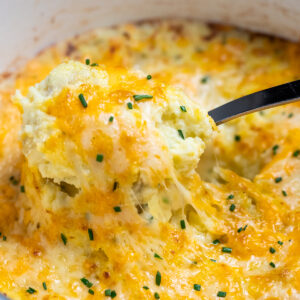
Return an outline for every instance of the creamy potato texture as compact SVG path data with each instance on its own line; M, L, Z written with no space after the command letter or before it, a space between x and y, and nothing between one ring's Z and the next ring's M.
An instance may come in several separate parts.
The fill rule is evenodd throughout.
M231 299L299 299L299 263L300 241L299 230L300 168L300 115L299 102L237 119L216 128L206 113L209 109L243 95L300 77L299 44L250 33L224 26L206 25L192 21L159 21L95 30L47 49L34 58L13 80L2 78L0 89L0 215L0 291L13 299L212 299L225 297Z

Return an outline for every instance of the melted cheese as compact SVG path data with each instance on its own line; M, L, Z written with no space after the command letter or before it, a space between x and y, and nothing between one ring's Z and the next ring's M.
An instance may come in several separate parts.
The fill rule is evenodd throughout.
M206 110L243 95L300 77L299 53L300 45L222 26L210 26L188 21L163 21L95 30L46 50L30 62L17 77L16 87L24 95L32 95L26 100L19 95L24 106L25 122L29 125L23 128L23 150L27 158L23 165L20 179L20 145L17 141L18 124L11 128L15 118L21 118L8 99L14 88L1 87L1 117L0 153L6 153L0 158L1 173L0 201L1 205L0 232L8 238L0 243L0 290L14 299L35 298L54 299L103 299L105 289L115 290L119 299L154 299L154 292L159 293L161 299L213 299L219 291L225 291L229 299L299 299L299 253L300 249L299 216L299 156L294 155L299 148L300 107L297 103L250 115L220 126L202 156L196 173L187 171L194 169L204 146L197 143L200 151L191 153L184 143L172 129L184 126L185 131L198 119L192 115L186 115L177 108L184 100L190 114L198 105ZM84 63L86 58L101 65L95 71L99 86L114 90L101 107L99 119L98 100L92 96L103 94L86 86L84 92L89 105L84 112L78 99L79 87L74 87L69 75L58 78L59 72L34 88L29 88L46 77L53 68L70 58ZM136 172L142 165L144 171L153 166L159 170L174 168L188 200L182 204L180 191L167 180L163 186L153 187L163 178L158 174L147 174L146 179L154 185L150 188L136 180ZM154 86L161 91L153 100L134 103L134 110L128 110L125 103L135 93L158 93ZM155 99L164 99L168 114L150 130L141 120L161 118L159 102ZM133 76L138 85L123 87L130 81L108 80L112 72L114 78ZM83 276L93 283L94 296L88 293L88 289L80 280ZM59 136L66 132L71 145L68 153ZM105 185L111 186L116 178L120 184L115 192L106 190ZM101 165L94 159L98 151L105 154ZM114 132L118 132L117 140L122 150L116 153ZM179 202L178 209L168 210L170 200L174 203ZM161 274L161 284L156 286L155 279L158 270ZM89 240L88 227L94 231L94 241ZM118 124L125 126L127 134L120 134ZM96 184L92 179L95 174L104 180ZM148 199L153 199L153 210L146 207ZM13 175L20 184L15 186L9 178ZM197 128L192 127L203 140L208 141ZM222 247L231 247L232 253L222 252ZM25 291L31 286L38 292L31 294ZM91 67L79 65L85 72L91 72ZM145 74L151 74L154 82L145 80ZM193 284L201 284L200 292L193 289ZM74 176L74 167L82 171L79 176ZM107 123L112 112L115 118L112 124ZM67 244L62 243L61 232L67 237ZM39 107L33 102L33 98L42 100ZM120 213L114 212L115 205L123 208ZM185 220L186 229L181 229L180 220ZM20 185L25 185L25 193L19 193ZM152 219L153 211L169 213L159 213ZM138 147L137 139L146 142ZM98 133L93 130L94 126L102 129ZM134 199L141 201L136 209ZM43 289L42 282L47 283L47 290ZM84 126L93 120L93 126ZM151 110L147 115L147 102ZM133 189L126 188L135 182ZM123 68L135 70L129 73ZM139 151L131 151L135 145ZM154 257L155 252L163 259Z

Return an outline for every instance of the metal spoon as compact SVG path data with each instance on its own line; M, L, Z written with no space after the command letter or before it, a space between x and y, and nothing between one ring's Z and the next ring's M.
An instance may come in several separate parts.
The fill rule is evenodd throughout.
M300 100L300 79L295 81L291 82L277 86L254 93L237 99L227 103L212 110L208 112L208 113L213 119L217 125L219 125L236 118L253 112L259 111L273 107L290 103Z

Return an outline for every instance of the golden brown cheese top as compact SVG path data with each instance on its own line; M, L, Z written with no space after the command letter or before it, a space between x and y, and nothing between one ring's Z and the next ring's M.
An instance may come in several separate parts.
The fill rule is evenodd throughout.
M124 204L127 199L119 188L110 196L91 189L74 203L64 197L66 191L71 195L74 191L69 185L59 186L65 192L53 193L55 182L42 178L34 167L22 180L17 162L21 160L17 136L18 127L9 113L0 116L2 122L10 126L1 126L0 149L1 164L13 167L1 169L1 221L1 226L0 259L0 290L15 299L32 298L57 299L87 298L110 299L104 295L106 290L116 291L116 299L155 299L155 295L161 299L213 299L220 292L230 299L297 299L299 295L299 253L300 249L299 222L299 179L300 109L297 103L240 118L222 126L200 160L199 174L192 174L184 185L192 194L184 208L173 212L168 222L144 214L144 206L131 207ZM188 21L164 21L96 30L46 50L29 63L18 76L16 86L26 96L29 87L45 78L54 67L69 58L85 63L86 59L107 67L132 68L151 75L153 79L164 84L183 89L188 96L207 110L237 97L300 77L299 53L300 45L226 27L210 26ZM5 89L1 94L1 113L13 109L7 98L14 91ZM68 108L65 102L57 112L49 106L49 113L58 116L80 108L80 102ZM60 205L52 205L41 214L40 199L60 200ZM121 140L125 148L134 140L125 136ZM108 136L100 134L94 147L101 147L97 143ZM48 141L47 150L55 146L55 139ZM20 186L35 186L35 189L23 190ZM70 96L70 101L77 100L75 94ZM171 200L162 198L162 205ZM121 212L115 211L113 207L121 207ZM71 123L66 117L64 126ZM105 150L109 156L109 142ZM70 209L70 204L75 205L76 209ZM126 155L136 155L130 151ZM86 215L81 215L85 207Z

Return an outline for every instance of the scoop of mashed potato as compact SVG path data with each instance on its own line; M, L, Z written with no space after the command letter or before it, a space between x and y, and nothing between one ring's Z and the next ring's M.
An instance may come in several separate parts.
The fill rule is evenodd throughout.
M205 143L212 135L216 125L199 106L179 90L167 86L153 79L147 79L147 75L134 71L93 67L77 62L70 61L55 68L45 80L31 88L26 97L17 92L16 100L23 108L23 123L21 137L23 144L23 151L26 158L23 169L23 180L26 192L26 204L31 213L40 224L49 221L49 215L56 216L65 211L69 212L65 215L68 221L74 216L90 214L99 216L116 205L120 209L133 208L146 219L155 218L166 221L189 200L189 191L184 184L194 174L200 157L204 150Z

